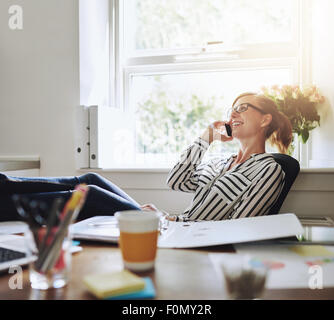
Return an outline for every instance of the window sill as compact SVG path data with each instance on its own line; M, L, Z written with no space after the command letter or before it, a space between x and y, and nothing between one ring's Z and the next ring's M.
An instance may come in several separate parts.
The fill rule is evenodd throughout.
M81 168L77 171L79 172L83 172L84 173L91 172L112 173L167 173L172 169L170 168ZM334 168L333 171L334 173Z
M312 174L313 173L317 174L322 173L334 173L334 168L301 168L300 172L303 173L308 173Z
M23 157L15 156L17 157L10 156L12 157L6 157L2 156L1 158L0 156L0 171L14 171L25 170L36 169L40 169L40 161L38 157Z

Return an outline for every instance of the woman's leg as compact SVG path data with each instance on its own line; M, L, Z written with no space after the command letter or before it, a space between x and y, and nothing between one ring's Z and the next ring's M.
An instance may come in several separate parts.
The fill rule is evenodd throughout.
M129 201L111 192L97 186L93 185L88 185L89 189L85 203L77 219L80 220L99 215L114 215L114 213L118 211L131 210L141 210L140 207ZM38 200L46 203L50 206L51 203L53 203L54 199L59 197L63 199L64 203L69 199L73 192L74 191L67 191L65 192L48 193L34 194L28 195L30 200Z
M78 220L86 219L87 218L98 215L114 215L114 213L118 211L131 210L141 210L140 206L136 204L132 201L124 198L114 193L97 186L93 185L89 185L89 189L86 201L84 206L82 210L79 215Z
M80 220L99 215L114 215L114 212L128 210L141 210L139 206L135 205L133 202L123 198L116 194L94 185L89 185L89 189L85 204L79 214L77 220ZM73 192L74 191L63 191L59 192L51 192L27 194L21 195L31 201L33 200L42 202L46 204L49 209L56 198L62 198L64 203L69 199ZM10 195L0 198L2 204L2 208L0 216L0 221L17 220L21 220L21 219L17 212ZM44 212L43 217L47 218L49 212Z
M140 207L140 205L132 198L117 186L110 181L103 177L97 174L93 173L88 173L77 177L79 182L81 183L85 183L89 185L94 185L111 192L127 200L132 203L136 206Z
M50 209L55 199L59 198L63 199L63 204L70 198L72 191L58 191L56 192L34 193L26 193L18 195L23 199L29 200L29 202L34 200L46 205L47 211L40 214L45 218L47 218ZM23 218L19 215L14 203L13 198L12 200L13 195L9 194L1 195L0 196L1 209L0 212L0 221L21 221Z
M7 184L5 188L8 190L11 188L11 193L37 193L59 191L68 191L74 188L77 184L82 183L89 185L94 185L113 193L131 202L136 206L140 206L137 202L122 190L110 181L99 175L95 173L89 173L79 176L57 177L8 177L10 180L5 183Z

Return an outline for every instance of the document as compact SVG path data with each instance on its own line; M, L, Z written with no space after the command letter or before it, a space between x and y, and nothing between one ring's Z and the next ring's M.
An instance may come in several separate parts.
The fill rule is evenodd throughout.
M202 247L227 244L232 244L289 237L303 234L303 228L295 214L289 213L275 215L235 219L235 220L212 221L192 222L170 222L168 228L159 238L158 244L159 248L185 248Z
M288 237L298 235L303 233L303 229L297 217L293 214L278 214L280 215L258 217L244 218L232 220L192 222L169 222L168 228L159 236L158 245L159 248L185 248L202 247L218 245L239 243ZM115 217L109 216L96 216L74 224L70 229L74 239L80 239L118 243L119 231L117 222Z
M70 231L74 239L98 241L116 243L118 242L119 234L119 230L117 221L115 217L111 216L96 216L76 223L70 226Z

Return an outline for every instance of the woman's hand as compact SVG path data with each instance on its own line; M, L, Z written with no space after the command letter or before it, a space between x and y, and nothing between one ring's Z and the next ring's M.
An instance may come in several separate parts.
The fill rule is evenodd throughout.
M152 204L143 204L145 205L141 205L140 207L142 210L153 211L160 211Z
M214 141L216 140L220 141L225 142L233 140L233 137L228 136L226 131L225 124L229 124L230 126L230 123L226 121L216 121L209 125L202 135L201 138L206 141L210 144Z
M167 213L163 211L161 211L152 204L145 204L140 206L140 207L142 210L153 211L160 211L163 215L163 217L167 220L172 221L176 221L176 216L174 215L170 215Z
M164 211L162 211L157 208L152 204L143 204L145 205L141 205L140 207L142 210L153 211L161 212L166 220L172 221L176 221L176 216L174 215L170 215Z

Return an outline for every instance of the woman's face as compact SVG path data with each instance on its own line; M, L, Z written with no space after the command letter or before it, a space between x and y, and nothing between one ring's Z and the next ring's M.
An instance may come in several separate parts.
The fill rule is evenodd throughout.
M252 136L258 135L263 129L265 121L265 115L256 109L249 106L247 110L241 113L233 111L230 118L230 122L232 129L232 136L240 140L241 139L248 138ZM256 97L251 95L249 96L245 96L238 99L234 106L237 106L241 104L245 104L249 103L260 109L262 109Z

